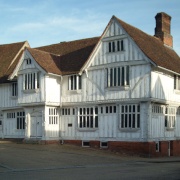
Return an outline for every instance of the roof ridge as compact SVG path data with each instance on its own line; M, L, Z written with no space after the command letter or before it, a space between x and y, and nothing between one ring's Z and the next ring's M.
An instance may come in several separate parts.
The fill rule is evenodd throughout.
M29 41L21 41L23 42L18 42L5 44L0 44L0 46L13 45L17 44L21 44L22 43L23 44Z
M36 51L42 52L48 54L55 56L58 56L59 58L60 55L52 53L45 51L34 48L27 47L26 49L32 49Z
M96 37L91 37L87 38L79 39L68 41L63 41L59 43L52 44L43 46L35 47L35 49L44 47L57 45L65 43L68 43L80 41L91 39L99 38L102 36L94 36Z

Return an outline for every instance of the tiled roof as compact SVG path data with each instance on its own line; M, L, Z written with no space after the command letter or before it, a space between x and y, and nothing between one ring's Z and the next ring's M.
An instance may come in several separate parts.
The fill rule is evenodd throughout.
M0 45L0 83L4 83L7 82L8 77L12 72L15 69L13 68L11 67L15 67L17 62L18 62L19 58L18 60L18 56L16 59L14 59L18 53L20 53L20 51L26 42L21 42L17 43L9 44ZM14 63L13 61L14 60Z
M136 28L124 22L116 17L115 17L120 24L123 28L135 42L137 45L148 58L158 66L162 67L175 72L180 73L180 58L172 48L165 46L161 40L154 36L151 36Z
M46 72L61 75L62 73L60 69L56 63L58 60L59 58L60 57L53 54L43 51L36 49L30 48L26 48L31 54L36 61Z
M31 54L37 62L46 72L60 75L77 74L85 64L93 51L96 45L99 41L100 37L91 38L78 40L68 42L64 42L47 46L36 48L26 48ZM175 72L180 73L180 58L173 49L166 46L157 37L151 36L136 28L126 23L114 16L113 16L120 24L122 27L129 35L141 50L152 62L158 66L171 70ZM22 54L20 52L25 44L25 42L16 43L3 45L0 45L0 83L7 82L8 76L12 73L16 66Z
M39 64L48 72L50 72L55 73L56 71L54 68L56 64L56 68L59 68L60 72L58 73L63 75L68 74L78 73L82 67L86 62L88 58L93 50L98 41L99 41L100 37L93 37L95 38L91 38L73 41L68 42L64 42L57 44L36 48L39 52L45 51L51 53L53 53L51 55L49 54L47 58L48 58L48 62L50 60L49 57L51 56L52 60L53 59L53 62L50 66L50 63L46 63L44 61L44 65L42 62L43 61L46 60L45 56L41 62L39 62ZM54 55L53 54L55 54L60 56L58 57ZM52 59L52 55L53 55L53 57ZM36 59L37 60L41 58Z

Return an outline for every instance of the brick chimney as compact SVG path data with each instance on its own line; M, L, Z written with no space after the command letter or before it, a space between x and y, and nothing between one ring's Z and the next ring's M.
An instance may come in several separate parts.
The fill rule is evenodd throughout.
M156 23L155 32L155 36L159 38L164 44L168 46L173 47L173 37L172 37L170 32L171 28L171 16L170 16L167 14L163 12L159 12L161 13L157 13L156 17L155 15Z

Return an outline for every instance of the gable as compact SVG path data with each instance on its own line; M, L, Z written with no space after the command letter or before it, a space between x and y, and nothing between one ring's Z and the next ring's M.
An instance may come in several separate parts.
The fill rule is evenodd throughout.
M113 16L109 23L105 29L98 44L95 49L96 49L92 54L87 63L83 67L81 71L86 69L91 66L94 66L107 64L120 62L135 61L139 60L140 61L144 61L144 63L150 63L155 66L180 74L180 58L172 48L165 46L161 40L156 37L149 35L138 29L132 26ZM119 40L124 40L124 45L125 49L121 52L108 53L108 42Z
M30 48L26 48L23 52L21 57L19 61L16 65L16 67L10 77L10 79L12 79L19 74L22 74L30 72L35 72L40 71L44 73L46 73L44 69L43 70L41 66L39 66L39 65L36 61L32 55L27 49L31 49Z
M94 56L92 56L88 63L89 65L85 67L87 68L88 66L92 67L102 65L106 65L114 63L115 64L124 64L124 62L129 62L130 60L132 64L135 61L140 61L137 63L149 63L149 59L142 52L119 23L115 18L112 18L109 23L101 37L101 40L100 40L98 45L97 46L96 52L94 52ZM113 44L114 46L114 51L113 48Z
M21 56L22 56L23 50L25 46L29 46L28 42L21 42L17 43L14 43L10 44L0 45L0 83L4 83L8 82L8 78L11 74L15 68Z

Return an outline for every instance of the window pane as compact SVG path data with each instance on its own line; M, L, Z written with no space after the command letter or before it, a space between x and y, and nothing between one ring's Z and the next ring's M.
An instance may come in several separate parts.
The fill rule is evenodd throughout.
M124 67L122 67L121 77L122 77L121 81L121 85L124 86Z
M40 86L40 81L39 80L40 76L39 78L40 74L41 73L37 73L37 80L36 78L37 82L37 88L41 87Z
M180 76L178 76L178 90L180 90Z
M131 129L131 114L129 114L129 126Z
M127 127L127 114L125 114L125 127Z
M138 114L137 117L137 128L140 128L140 114Z
M82 128L82 116L78 117L80 118L80 121L79 124L80 122L79 127Z
M121 111L124 112L124 106L122 106Z
M109 52L111 52L111 42L109 42Z
M167 127L167 116L165 116L165 127Z
M174 75L174 88L175 90L177 86L176 85L176 75Z
M110 113L112 113L112 106L110 106Z
M74 81L73 80L73 76L71 76L71 90L74 90L73 85Z
M90 125L90 121L89 123L90 119L89 121L89 116L87 116L87 126L89 129Z
M82 115L82 108L80 108L80 115Z
M91 115L93 115L93 108L89 108L91 109Z
M126 82L128 86L129 84L129 66L126 66Z
M133 122L132 127L135 128L135 122L136 118L135 120L135 114L133 114Z
M108 113L108 106L106 106L106 113Z
M19 124L19 118L17 118L17 128L18 130L20 125Z
M120 51L120 43L121 42L117 41L117 51Z
M98 128L98 116L95 116L95 128Z
M93 128L93 116L90 116L90 118L91 128Z
M110 72L110 86L113 86L113 69L111 67Z
M97 116L98 112L98 107L95 107L95 113Z
M117 80L116 77L116 68L114 68L114 86L118 85L116 83Z
M87 114L89 114L89 108L87 108Z
M140 105L138 105L137 108L137 112L140 112Z
M120 81L121 77L120 72L120 68L118 68L118 86L120 86Z
M124 43L122 39L121 41L121 51L125 50L124 49Z
M114 106L114 113L116 113L116 106Z
M74 90L78 89L77 88L77 77L78 76L74 75Z
M112 42L113 48L113 52L115 52L115 42Z
M86 108L83 108L83 115L87 114L86 113Z
M121 128L124 128L124 114L121 114Z
M87 117L83 116L83 127L86 127L86 118Z
M81 78L82 79L80 75L79 78L79 89L82 89L82 83L81 80L82 82Z
M101 113L103 113L103 107L101 107Z

